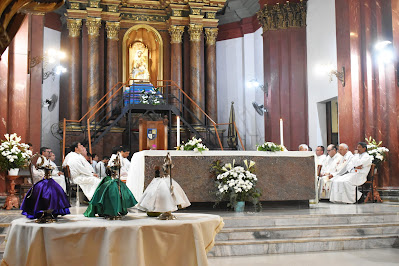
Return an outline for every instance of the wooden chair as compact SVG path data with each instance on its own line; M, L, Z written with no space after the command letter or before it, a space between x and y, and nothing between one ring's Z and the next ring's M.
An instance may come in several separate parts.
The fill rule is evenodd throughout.
M33 167L37 167L36 166L37 161L40 156L37 154L36 154L32 156L32 157L28 167L29 167L29 176L24 177L23 184L22 182L19 186L19 199L22 204L22 200L25 196L25 195L34 184L33 177Z
M69 201L71 204L72 191L76 191L76 198L78 206L79 198L79 186L76 184L72 184L71 182L72 178L70 173L70 169L68 165L66 165L63 169L66 185L66 193Z
M366 198L363 203L367 203L369 201L373 202L377 201L378 202L382 202L382 201L378 192L376 188L375 180L374 176L376 164L372 164L365 183L359 186L359 188L360 186L363 194L367 186L368 187L369 187L368 193ZM356 187L356 203L358 203L357 196L358 187Z
M320 177L322 166L323 165L317 165L317 177Z

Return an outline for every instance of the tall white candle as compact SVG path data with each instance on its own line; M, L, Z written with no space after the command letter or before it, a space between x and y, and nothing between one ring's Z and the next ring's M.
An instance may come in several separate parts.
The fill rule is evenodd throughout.
M283 120L284 119L280 118L280 143L283 147L284 144L283 137Z
M177 148L180 144L180 116L177 116Z

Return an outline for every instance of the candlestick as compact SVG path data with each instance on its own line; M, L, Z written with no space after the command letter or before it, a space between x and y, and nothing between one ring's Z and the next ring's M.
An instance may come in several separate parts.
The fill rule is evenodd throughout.
M177 116L177 147L181 146L180 145L180 116Z
M280 118L280 142L281 146L284 146L283 135L283 120L284 119Z

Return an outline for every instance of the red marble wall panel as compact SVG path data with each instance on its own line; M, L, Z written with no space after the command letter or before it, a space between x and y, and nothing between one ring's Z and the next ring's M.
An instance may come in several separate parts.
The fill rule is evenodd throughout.
M307 98L306 67L306 29L302 28L291 28L283 30L268 31L263 34L264 54L264 78L265 82L268 86L268 95L265 95L265 105L269 112L265 114L265 140L280 143L280 118L283 118L284 130L284 145L291 150L296 150L299 144L304 143L308 143L307 118Z
M399 166L398 109L399 99L397 91L398 89L395 72L395 63L383 64L379 63L376 51L374 47L378 40L393 40L396 50L398 41L397 32L399 20L397 15L398 5L397 1L369 0L337 0L336 5L338 70L343 66L346 68L346 84L344 88L339 82L338 94L339 110L339 129L340 141L346 143L352 148L360 141L364 141L365 137L371 136L379 141L383 141L383 145L390 149L389 160L379 170L379 187L399 187Z

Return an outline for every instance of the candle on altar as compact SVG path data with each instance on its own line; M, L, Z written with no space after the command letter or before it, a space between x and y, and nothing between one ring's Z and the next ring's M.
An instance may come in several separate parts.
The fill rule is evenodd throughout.
M181 146L180 145L180 116L177 116L177 147Z
M283 120L284 119L280 118L280 143L283 147L284 144L283 137Z

